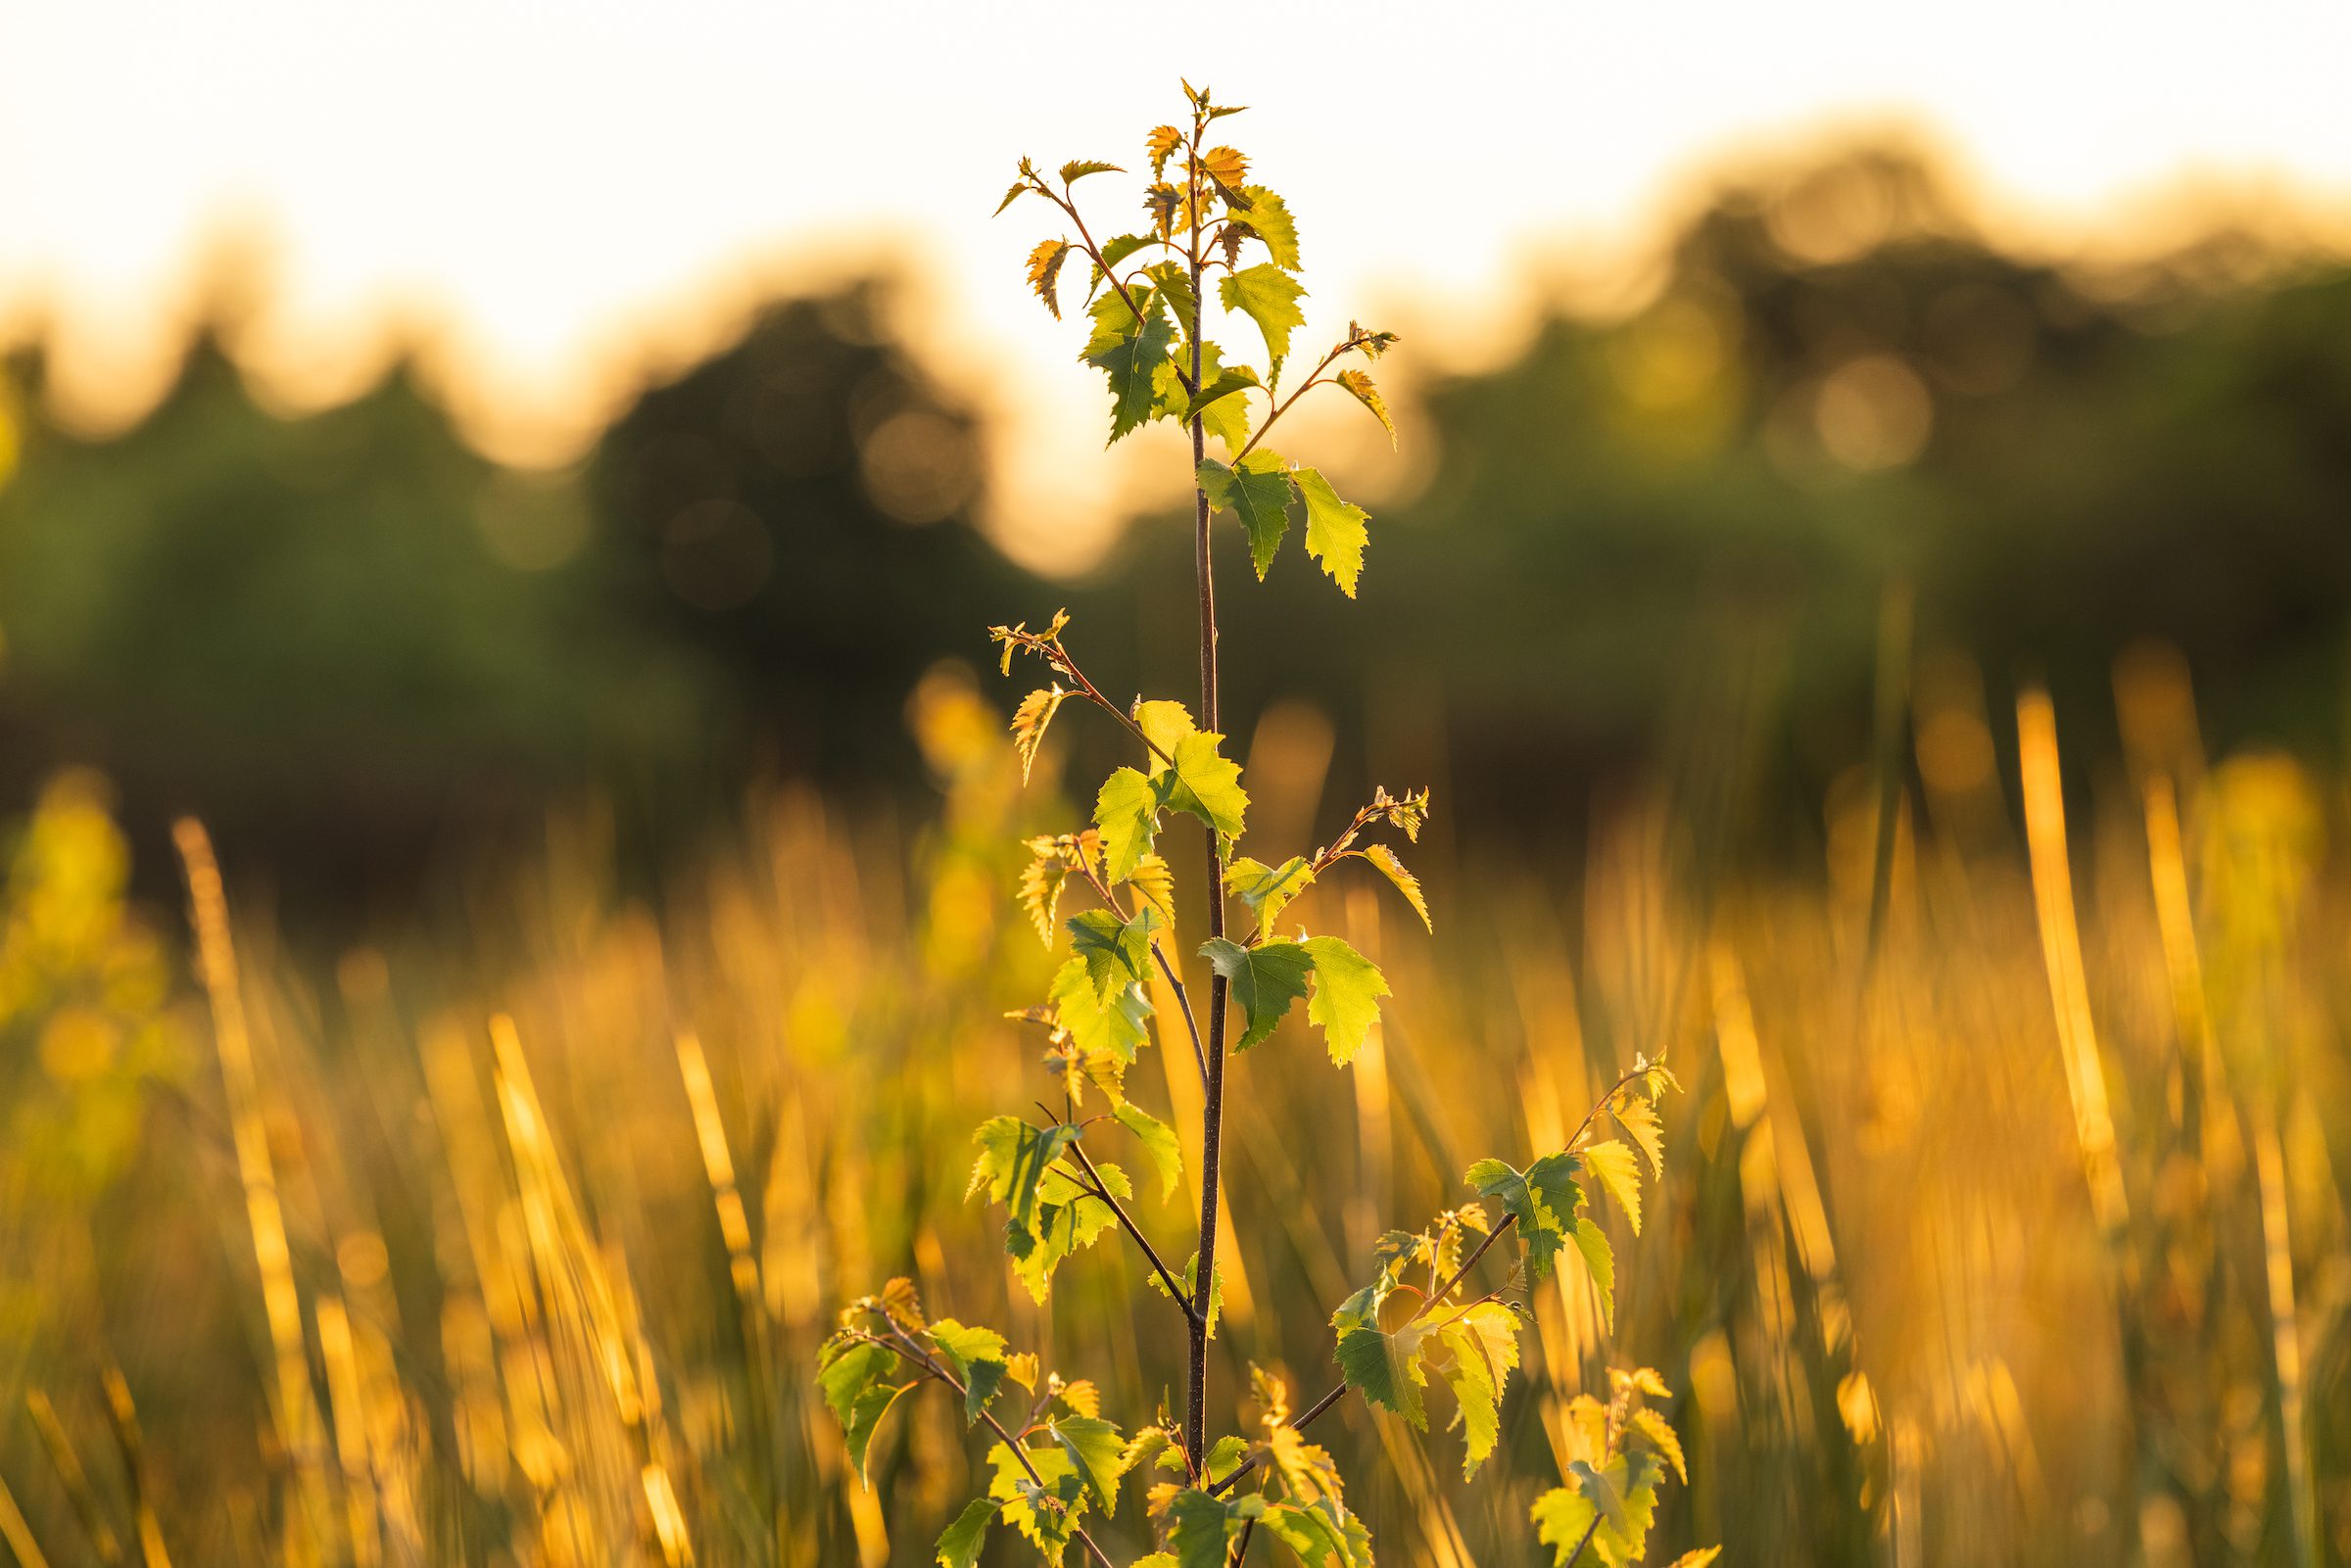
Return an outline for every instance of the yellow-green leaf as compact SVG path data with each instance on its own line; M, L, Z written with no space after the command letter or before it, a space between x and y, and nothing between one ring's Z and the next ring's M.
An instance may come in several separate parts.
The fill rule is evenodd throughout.
M1124 172L1119 166L1105 162L1091 161L1073 161L1060 166L1059 175L1065 186L1090 174L1101 172Z
M1172 1197L1181 1173L1180 1142L1173 1128L1130 1104L1123 1103L1113 1107L1113 1117L1139 1140L1160 1177L1163 1203Z
M1295 1001L1305 996L1316 960L1303 946L1293 941L1271 941L1250 948L1219 936L1206 942L1199 951L1227 981L1233 1000L1243 1009L1247 1025L1235 1048L1244 1051L1265 1040Z
M1016 750L1022 762L1024 784L1029 781L1034 759L1048 727L1062 702L1070 693L1056 684L1048 688L1032 690L1017 707L1011 725Z
M1287 529L1292 483L1285 459L1268 449L1259 449L1246 454L1235 467L1205 458L1198 468L1198 481L1214 507L1232 511L1242 522L1248 534L1253 563L1262 582Z
M1301 856L1294 856L1275 869L1248 857L1235 858L1225 869L1224 883L1227 894L1238 897L1257 915L1261 930L1271 930L1285 905L1304 891L1314 880L1312 864Z
M1254 370L1245 365L1223 370L1189 400L1181 417L1186 422L1199 417L1221 401L1259 387L1260 381Z
M1122 767L1110 773L1097 794L1093 820L1101 835L1105 876L1113 881L1124 880L1132 874L1144 855L1150 852L1156 834L1161 798L1150 778L1133 768Z
M1330 1058L1336 1065L1347 1066L1366 1042L1370 1026L1378 1018L1377 998L1391 993L1380 969L1342 940L1332 936L1313 936L1299 944L1314 958L1315 989L1309 1004L1309 1020L1323 1028Z
M1247 314L1259 327L1273 360L1286 358L1292 331L1305 321L1296 302L1307 293L1294 277L1270 261L1228 273L1220 280L1220 297L1225 309Z
M1306 548L1348 596L1354 597L1367 540L1367 511L1343 501L1318 469L1299 468L1291 475L1306 508Z
M1641 1232L1642 1207L1638 1170L1633 1152L1623 1141L1610 1139L1584 1147L1578 1153L1586 1167L1624 1212L1635 1234Z
M1373 844L1355 852L1381 871L1403 894L1432 934L1433 925L1420 883L1415 876L1404 866L1394 850L1386 844Z
M1180 737L1174 748L1174 759L1163 785L1167 805L1198 815L1226 839L1242 834L1248 798L1241 786L1239 765L1222 756L1218 749L1223 736L1213 732L1197 732Z
M1297 233L1293 219L1282 198L1264 185L1252 185L1245 188L1249 203L1245 213L1236 219L1265 244L1272 263L1290 271L1297 271L1301 265Z
M1106 342L1090 342L1083 360L1105 371L1113 403L1112 443L1148 421L1153 409L1156 373L1167 361L1174 331L1155 295L1137 305L1144 314L1139 322L1115 294L1105 297L1115 312L1112 319L1125 318Z
M936 1544L935 1560L938 1568L974 1568L984 1544L988 1528L1001 1504L995 1500L984 1497L973 1499L942 1534Z
M1397 431L1383 398L1367 373L1355 367L1337 371L1336 380L1373 414L1387 431L1391 438L1392 449L1398 445Z

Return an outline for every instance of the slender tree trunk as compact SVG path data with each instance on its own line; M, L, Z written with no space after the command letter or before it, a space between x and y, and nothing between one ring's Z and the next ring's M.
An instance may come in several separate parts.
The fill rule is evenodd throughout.
M1220 1200L1226 998L1228 981L1220 974L1211 976L1202 1140L1201 1211L1188 1362L1185 1446L1196 1472L1206 1452L1207 1329L1216 1277L1217 1223ZM1196 478L1206 452L1202 419L1193 417L1190 428L1195 483L1195 551L1199 600L1202 729L1220 732L1217 621L1212 566L1209 499ZM1188 181L1193 216L1190 271L1194 304L1190 332L1190 376L1195 390L1202 382L1202 284L1197 209L1199 176L1196 152L1191 155ZM1212 825L1206 832L1209 933L1214 938L1225 934L1218 833Z

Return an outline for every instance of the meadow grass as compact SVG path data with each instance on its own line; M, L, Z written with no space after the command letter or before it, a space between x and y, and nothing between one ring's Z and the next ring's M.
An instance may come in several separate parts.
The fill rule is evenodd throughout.
M1230 1115L1226 1304L1213 1388L1236 1400L1250 1359L1283 1367L1307 1396L1331 1380L1325 1308L1358 1284L1381 1228L1454 1204L1473 1151L1551 1145L1637 1051L1666 1055L1688 1092L1668 1105L1669 1173L1637 1239L1617 1215L1614 1323L1577 1276L1532 1293L1539 1353L1504 1410L1505 1481L1464 1488L1439 1453L1353 1401L1317 1436L1368 1465L1356 1499L1388 1562L1533 1564L1527 1504L1556 1472L1566 1401L1614 1361L1665 1370L1692 1475L1660 1519L1660 1553L1719 1539L1731 1563L2315 1563L2351 1558L2348 884L2324 845L2341 791L2278 756L2204 761L2181 684L2158 668L2123 685L2126 762L2095 781L2066 781L2045 697L1991 715L1970 688L1920 682L1912 788L1839 790L1818 871L1695 877L1690 824L1659 796L1601 815L1576 877L1435 871L1436 939L1325 890L1314 919L1383 963L1401 998L1349 1072L1286 1031L1240 1060ZM542 858L456 923L315 966L293 959L192 822L177 836L191 896L184 925L124 904L125 852L94 780L61 778L24 826L0 930L0 1024L11 1055L0 1213L0 1544L21 1563L926 1563L977 1455L945 1403L909 1400L877 1444L872 1492L856 1483L812 1379L814 1350L842 1301L891 1274L1060 1366L1181 1398L1183 1338L1124 1259L1080 1256L1041 1308L1013 1285L987 1213L965 1198L969 1126L1027 1072L1036 1043L1003 1016L1042 992L1049 961L1012 900L1020 831L1057 828L968 679L937 674L909 709L944 802L913 834L788 789L653 907L617 896L595 817L557 822ZM1303 838L1318 818L1326 753L1275 715L1250 747L1254 825ZM1142 1103L1195 1126L1197 1080L1178 1042L1129 1080ZM1186 1194L1135 1212L1180 1252ZM1095 1532L1122 1557L1145 1550L1139 1508Z

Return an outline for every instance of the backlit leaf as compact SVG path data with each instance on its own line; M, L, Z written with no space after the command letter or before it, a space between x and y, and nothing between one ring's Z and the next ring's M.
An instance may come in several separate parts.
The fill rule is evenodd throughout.
M1224 869L1225 893L1240 898L1256 915L1261 929L1271 930L1282 910L1314 881L1313 865L1302 856L1294 856L1275 868L1269 868L1252 858L1237 857Z
M1263 1514L1266 1500L1256 1494L1225 1499L1200 1488L1186 1488L1176 1493L1168 1502L1167 1513L1173 1525L1170 1541L1178 1568L1224 1568L1230 1542L1249 1521Z
M1152 413L1155 372L1167 361L1174 329L1154 295L1148 304L1137 301L1144 317L1139 323L1115 294L1106 299L1125 319L1109 342L1090 346L1082 358L1105 372L1113 404L1111 443L1144 424Z
M1243 394L1260 386L1258 375L1246 365L1222 370L1215 379L1203 387L1190 399L1182 416L1185 422L1201 416L1214 404L1224 399Z
M1314 972L1315 957L1297 941L1276 940L1249 948L1220 936L1205 943L1199 951L1228 982L1233 1000L1243 1008L1247 1025L1235 1049L1246 1050L1265 1040L1293 1002L1307 995L1309 975Z
M1002 1501L1002 1514L1052 1563L1059 1564L1080 1521L1088 1494L1073 1460L1057 1446L1024 1447L1019 1457L1002 1443L990 1449L990 1462L995 1472L988 1495ZM1032 1480L1028 1472L1032 1468L1042 1480Z
M1361 1049L1378 1016L1377 998L1391 993L1380 970L1343 940L1332 936L1313 936L1300 944L1314 958L1315 989L1309 1004L1309 1020L1323 1028L1328 1052L1333 1063L1346 1067Z
M1135 983L1105 997L1097 990L1085 959L1074 956L1057 972L1047 994L1055 1005L1058 1026L1067 1031L1080 1052L1109 1054L1122 1062L1131 1062L1147 1037L1146 1022L1155 1011L1146 986Z
M1577 1152L1586 1167L1624 1212L1634 1232L1639 1234L1642 1223L1642 1202L1637 1164L1633 1151L1621 1141L1611 1139L1586 1146Z
M1129 715L1143 734L1152 752L1147 768L1155 780L1165 775L1171 766L1176 743L1184 737L1197 733L1197 726L1185 705L1170 698L1136 701Z
M1148 906L1124 923L1108 910L1089 910L1067 922L1073 940L1073 952L1084 961L1098 996L1107 1001L1127 986L1147 981L1151 970L1150 939L1159 925L1158 913Z
M984 1328L967 1327L954 1320L942 1318L931 1327L930 1336L942 1360L966 1386L967 1424L976 1422L1004 1380L1007 1370L1006 1343L1001 1335Z
M1113 1108L1114 1118L1137 1137L1161 1179L1162 1203L1172 1197L1181 1175L1181 1148L1179 1139L1173 1128L1131 1104L1123 1103Z
M997 1501L984 1497L973 1499L941 1535L936 1545L935 1561L941 1568L974 1568L984 1544L988 1527L994 1518L1000 1505Z
M913 1381L897 1381L903 1366L895 1354L886 1346L858 1341L837 1340L829 1343L820 1361L819 1384L842 1428L851 1465L865 1485L871 1485L868 1463L871 1442L883 1418L900 1396L913 1386Z
M1040 1186L1050 1165L1079 1136L1079 1128L1064 1124L1040 1129L1017 1117L999 1116L982 1124L974 1136L982 1151L976 1162L967 1193L985 1191L989 1202L1004 1205L1013 1225L1031 1229L1035 1221Z
M1225 309L1247 314L1258 326L1274 360L1286 358L1292 331L1305 321L1296 302L1307 292L1297 280L1277 265L1268 262L1230 272L1220 279L1220 297Z
M1421 1392L1426 1380L1418 1357L1427 1331L1419 1325L1409 1325L1393 1336L1367 1324L1349 1329L1337 1340L1336 1358L1346 1384L1362 1393L1369 1402L1400 1414L1421 1432L1428 1429Z
M1301 266L1298 239L1294 221L1281 197L1262 184L1245 187L1250 204L1245 212L1234 218L1265 244L1272 264L1295 272Z
M1589 1216L1579 1214L1572 1223L1571 1238L1587 1268L1602 1307L1605 1324L1613 1329L1613 1260L1612 1248L1598 1223Z
M1318 469L1298 468L1291 476L1306 509L1306 548L1348 596L1354 597L1367 539L1367 511L1343 501Z
M1247 529L1253 563L1262 582L1287 529L1292 481L1285 459L1268 449L1250 451L1235 467L1208 458L1199 465L1198 481L1214 507L1233 511Z
M1113 882L1128 879L1154 844L1162 799L1149 778L1133 768L1122 767L1110 773L1097 794L1093 819L1101 836L1104 876Z
M1654 1409L1641 1407L1633 1410L1628 1419L1628 1426L1647 1440L1655 1450L1670 1464L1679 1479L1687 1483L1686 1461L1678 1436L1663 1416Z
M1166 161L1183 144L1183 133L1175 125L1160 125L1149 132L1146 139L1146 149L1150 159L1154 180L1164 178Z
M1248 797L1240 785L1240 766L1221 755L1218 748L1223 736L1214 732L1199 732L1180 737L1174 749L1174 760L1163 785L1167 806L1194 813L1225 838L1236 838L1243 832Z
M1172 926L1176 918L1173 873L1165 860L1156 854L1146 854L1139 859L1128 881L1147 906L1156 910L1164 924Z
M1061 166L1058 173L1065 186L1090 174L1101 172L1124 172L1119 166L1105 162L1091 161L1074 161Z
M1355 367L1338 371L1335 379L1375 416L1390 435L1392 448L1396 447L1398 438L1395 425L1382 396L1368 374Z
M1663 1129L1661 1121L1653 1104L1647 1100L1625 1095L1612 1109L1615 1119L1640 1149L1650 1164L1654 1177L1662 1178Z
M1530 1276L1537 1282L1548 1276L1555 1257L1569 1239L1571 1225L1585 1199L1573 1179L1580 1167L1576 1155L1558 1153L1538 1159L1523 1173L1499 1159L1483 1159L1469 1168L1463 1179L1483 1197L1492 1201L1516 1223L1528 1251Z
M1022 763L1024 784L1029 781L1034 758L1047 729L1061 704L1070 693L1056 684L1048 688L1032 690L1018 706L1010 726L1017 751Z
M1079 1474L1107 1516L1115 1515L1120 1477L1124 1472L1125 1440L1117 1428L1106 1420L1073 1415L1053 1422L1051 1429L1053 1437L1076 1465Z
M1245 155L1227 145L1208 149L1200 158L1201 170L1229 197L1240 197L1235 205L1247 206L1247 198L1240 195L1246 180L1247 163Z
M1032 189L1029 181L1025 178L1014 183L1003 198L998 207L991 215L998 215L1018 199Z
M1031 286L1056 319L1060 318L1056 290L1058 272L1072 248L1067 240L1052 239L1041 242L1032 251L1027 266L1028 278Z
M1420 882L1402 863L1394 850L1386 844L1372 844L1356 853L1375 867L1400 890L1422 921L1426 928L1433 934L1433 924Z

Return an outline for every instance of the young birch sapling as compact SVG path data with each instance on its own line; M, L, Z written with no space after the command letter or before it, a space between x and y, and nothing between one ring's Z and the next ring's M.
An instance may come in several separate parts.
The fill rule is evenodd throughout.
M1269 862L1240 853L1250 802L1221 721L1212 547L1219 519L1232 518L1262 581L1298 522L1307 555L1351 598L1364 569L1368 518L1322 476L1266 444L1281 416L1317 387L1343 391L1396 437L1387 405L1367 370L1396 337L1356 325L1297 373L1293 338L1302 326L1299 233L1287 205L1216 131L1235 110L1185 84L1187 120L1150 131L1140 226L1098 241L1073 194L1080 180L1126 171L1104 162L1069 162L1050 176L1026 159L1000 207L1047 208L1058 231L1030 253L1028 283L1058 319L1069 284L1082 277L1083 361L1106 376L1113 443L1157 420L1175 421L1190 439L1200 674L1197 710L1172 698L1114 702L1085 674L1064 641L1070 618L991 628L1007 676L1024 656L1041 661L1049 681L1020 700L1011 729L1025 771L1066 701L1102 711L1135 749L1098 787L1090 824L1033 839L1018 897L1043 940L1068 951L1040 1003L1016 1016L1041 1027L1056 1112L998 1116L979 1127L971 1193L1002 1211L1012 1272L1040 1304L1061 1261L1117 1230L1128 1237L1187 1335L1185 1404L1128 1431L1105 1416L1099 1388L1050 1372L991 1329L927 1317L908 1279L849 1305L821 1354L820 1379L862 1479L878 1426L899 1398L927 1381L942 1385L989 1438L990 1487L960 1511L936 1546L944 1568L971 1568L992 1527L1010 1527L1051 1564L1071 1553L1105 1566L1129 1531L1152 1546L1134 1568L1222 1568L1266 1538L1311 1568L1369 1568L1373 1545L1329 1453L1305 1433L1351 1392L1426 1431L1431 1387L1445 1386L1470 1475L1496 1449L1502 1394L1520 1357L1524 1286L1564 1265L1586 1270L1604 1307L1612 1301L1613 1258L1592 1211L1604 1196L1640 1229L1642 1163L1661 1174L1660 1096L1674 1081L1663 1064L1640 1060L1607 1090L1566 1145L1525 1166L1482 1159L1465 1173L1466 1200L1417 1232L1389 1231L1367 1260L1371 1280L1333 1311L1335 1384L1301 1411L1277 1378L1252 1367L1258 1433L1210 1433L1207 1349L1220 1315L1217 1235L1227 1071L1300 1003L1341 1069L1363 1046L1390 988L1378 966L1336 935L1283 930L1282 916L1305 889L1363 866L1386 879L1426 927L1431 912L1391 835L1416 843L1429 795L1376 792L1327 846ZM1641 1560L1663 1469L1684 1464L1672 1428L1641 1400L1665 1393L1655 1372L1615 1373L1607 1403L1581 1395L1569 1407L1570 1473L1536 1504L1530 1524L1563 1568L1587 1556L1611 1568ZM1154 1175L1162 1204L1179 1187L1182 1139L1125 1095L1125 1073L1142 1048L1178 1031L1204 1088L1195 1246L1178 1271L1135 1216L1135 1183L1110 1155L1124 1140ZM1200 898L1207 937L1194 956L1169 952L1178 891L1159 837L1194 818L1219 885ZM1262 369L1209 337L1211 300L1263 342ZM1519 1255L1498 1285L1471 1279L1506 1236ZM1116 1522L1129 1479L1143 1490L1141 1522ZM1206 993L1196 1010L1180 964L1205 960ZM1180 1018L1162 1018L1151 997L1156 971ZM1088 906L1061 918L1073 890Z

